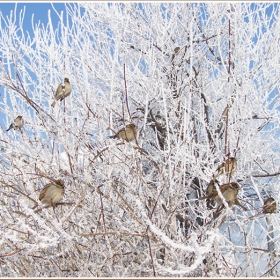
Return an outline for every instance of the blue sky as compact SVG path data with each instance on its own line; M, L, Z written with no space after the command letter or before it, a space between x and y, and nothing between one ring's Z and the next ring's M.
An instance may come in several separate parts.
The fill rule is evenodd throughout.
M25 5L25 10L24 25L26 26L27 30L31 25L32 14L34 14L34 23L38 23L39 21L42 23L46 23L48 20L48 10L51 10L52 19L54 20L54 23L58 21L58 18L56 14L53 10L51 2L41 2L37 3L31 2L16 2L18 3L12 2L4 2L0 3L0 10L4 17L10 16L11 11L15 10L15 6L17 11L17 15L19 14L20 10L24 8ZM61 2L60 3L55 2L53 5L60 14L60 11L65 10L65 3Z
M24 18L23 25L26 31L32 36L32 16L33 18L33 23L36 24L40 22L41 24L46 25L48 21L48 15L50 10L53 25L55 28L58 24L59 19L56 13L53 9L53 6L59 14L65 9L65 3L78 3L76 2L37 2L39 3L31 2L0 2L0 11L4 18L10 17L11 12L13 12L16 8L16 17L18 23L20 11L25 7L25 13ZM267 16L270 17L274 6L274 7L279 4L276 2L271 2L271 5L266 11ZM251 7L253 11L257 2L252 2L252 6ZM0 96L3 92L3 88L0 87ZM1 116L1 111L0 114L0 123L2 123ZM272 18L272 21L276 19Z
M32 24L32 16L33 18L33 23L36 24L40 23L46 26L48 22L48 15L50 10L52 21L53 26L57 26L59 19L56 13L53 9L53 6L59 14L65 9L65 2L55 2L52 6L51 2L41 2L37 3L31 2L0 2L0 12L5 21L10 17L12 12L12 17L14 20L14 11L16 11L16 24L18 24L20 17L20 13L25 7L25 13L23 19L23 26L25 31L29 33L31 37L33 37ZM5 115L0 111L0 124L6 129L5 120ZM0 86L0 96L2 96L4 89Z

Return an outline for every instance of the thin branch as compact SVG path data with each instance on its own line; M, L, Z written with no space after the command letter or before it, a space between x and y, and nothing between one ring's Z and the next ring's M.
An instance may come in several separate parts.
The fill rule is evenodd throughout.
M153 272L154 277L156 277L156 273L154 263L153 256L152 252L151 247L149 236L147 236L148 243L149 247L149 251L151 259L152 264Z
M125 98L127 110L129 115L130 121L132 121L132 119L128 103L128 98L127 85L126 76L125 63L123 66L124 74L124 78L125 94Z
M76 233L78 236L87 237L92 236L96 237L99 236L114 235L121 236L119 235L128 236L137 236L145 238L147 238L147 234L135 233L130 232L116 231L111 232L105 231L107 232L90 233L81 234L76 232Z
M260 276L261 277L262 277L267 274L275 268L280 262L280 259L276 264L271 267L270 269Z
M252 177L262 178L267 177L272 177L280 175L280 172L276 172L278 173L274 173L261 175L260 174L252 175Z

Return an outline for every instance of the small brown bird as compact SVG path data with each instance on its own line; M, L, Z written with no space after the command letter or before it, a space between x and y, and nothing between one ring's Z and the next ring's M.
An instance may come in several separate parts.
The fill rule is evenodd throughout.
M65 192L63 180L59 179L58 180L54 180L53 182L46 184L44 188L42 190L39 196L39 200L44 204L53 206L57 203L62 199Z
M224 162L220 165L219 166L217 170L217 174L213 176L215 180L218 176L222 174L231 175L234 173L237 168L237 159L233 157L230 157Z
M212 198L208 198L208 196L211 196L214 192L215 190L216 192L216 188L215 184L216 184L220 185L219 184L218 180L215 179L211 180L206 189L207 198L206 196L205 198L207 199L207 204L206 202L207 208L208 209L213 209L213 200ZM204 199L202 198L201 198L199 199Z
M240 188L238 184L234 182L230 183L224 184L220 186L219 187L222 194L229 206L230 208L232 205L236 205L241 207L245 210L248 210L242 205L241 205L237 198L238 190L239 192ZM213 185L214 192L213 190L212 193L203 197L199 198L200 200L205 199L214 199L220 206L224 206L222 198L219 195L215 185ZM211 180L210 184L212 182Z
M270 197L264 202L263 209L263 213L265 214L272 213L276 213L276 200L275 202L274 198Z
M209 196L213 194L216 190L216 188L215 184L218 184L219 186L219 182L217 180L213 179L214 180L211 180L207 187L206 192L207 196Z
M116 139L114 138L122 139L128 142L129 142L135 139L136 138L137 128L134 124L129 124L124 128L123 128L116 133L115 135L111 136L108 137Z
M10 131L8 130L18 128L21 129L23 127L24 123L23 117L21 116L17 116L14 120L10 125L8 129L5 131Z
M60 100L61 101L65 98L70 95L72 89L71 86L70 82L68 78L64 78L64 84L60 83L56 91L55 96L54 95L55 101L50 105L53 107L55 106L56 102L56 101Z
M180 51L180 47L176 47L174 50L175 53L178 53Z

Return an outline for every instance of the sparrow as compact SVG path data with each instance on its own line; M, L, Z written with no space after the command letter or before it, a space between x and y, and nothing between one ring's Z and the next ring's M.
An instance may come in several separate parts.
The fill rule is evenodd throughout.
M10 125L8 129L5 131L10 131L8 130L18 128L21 129L23 127L24 123L23 117L21 116L17 116L14 120Z
M220 175L222 174L226 174L226 175L230 174L232 175L237 168L237 159L233 157L230 157L217 168L217 172L216 175L213 176L213 180L214 179Z
M123 128L116 133L115 135L111 136L108 137L116 139L114 138L122 139L128 142L134 140L136 138L137 128L133 123L126 125L125 128Z
M263 209L263 213L265 214L272 213L276 213L276 200L275 202L274 198L270 197L264 202Z
M174 50L175 53L178 53L180 49L180 47L176 47Z
M216 188L215 184L218 184L219 186L219 182L215 179L211 180L207 187L206 192L207 196L210 196L215 190L216 192ZM213 202L214 200L209 198L208 197L206 201L207 209L213 209Z
M240 188L238 184L234 182L230 183L224 184L220 186L219 187L222 194L229 206L230 208L232 205L236 205L239 206L245 210L248 210L242 205L241 205L237 198L238 190L239 192ZM215 185L213 183L213 187L212 192L203 197L199 198L200 200L205 199L214 199L217 203L220 206L224 206L222 198L219 195ZM211 180L210 184L212 182Z
M56 101L60 100L61 101L65 98L70 95L72 89L71 86L70 82L68 78L64 78L64 84L60 83L56 91L55 96L54 95L55 101L50 105L53 107L55 106L56 102Z
M55 206L53 205L57 203L62 199L65 192L63 180L59 179L58 180L54 180L54 181L45 185L41 192L40 191L39 199L43 204Z
M218 184L219 186L219 182L217 180L213 179L214 180L211 180L207 187L206 192L207 196L209 196L213 194L214 192L215 190L216 192L216 188L215 184Z

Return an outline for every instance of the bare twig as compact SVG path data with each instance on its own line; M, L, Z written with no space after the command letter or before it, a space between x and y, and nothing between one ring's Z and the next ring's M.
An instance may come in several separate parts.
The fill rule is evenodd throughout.
M156 273L154 263L153 256L151 248L150 240L148 234L147 237L149 247L149 251L151 259L152 264L153 272L154 277L156 277Z
M128 103L128 99L127 84L126 77L125 64L123 65L124 71L124 78L125 94L125 98L127 110L129 115L130 121L132 121L132 119ZM124 117L123 115L123 119L124 121Z

